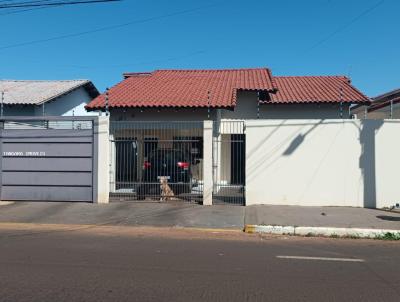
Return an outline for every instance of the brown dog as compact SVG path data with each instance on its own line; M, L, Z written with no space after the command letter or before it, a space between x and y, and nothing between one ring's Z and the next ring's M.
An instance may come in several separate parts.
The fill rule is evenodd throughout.
M174 197L174 193L173 191L168 184L168 180L167 177L163 176L161 177L160 178L160 182L161 196L160 201L166 201L171 200L172 197Z

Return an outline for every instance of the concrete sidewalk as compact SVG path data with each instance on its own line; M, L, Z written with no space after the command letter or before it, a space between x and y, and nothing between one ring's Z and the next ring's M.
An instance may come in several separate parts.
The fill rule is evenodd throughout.
M231 229L243 229L244 225L245 207L235 206L203 206L184 202L166 203L124 202L114 202L107 204L97 204L65 202L16 202L12 203L0 202L0 222L51 224L103 225L132 226L180 227Z
M373 209L356 208L334 207L311 207L289 206L253 206L246 210L246 219L245 232L250 233L257 233L280 234L307 236L339 237L362 238L374 238L381 239L400 240L400 214L396 212L389 212Z
M245 223L255 225L270 225L293 226L322 227L351 228L393 229L400 230L400 213L396 212L391 212L375 209L344 207L314 207L263 205L246 207L246 212Z
M263 205L246 207L225 205L213 206L203 206L195 204L177 202L173 203L114 202L106 204L38 202L16 202L12 203L0 202L0 222L55 224L118 225L136 226L181 227L228 229L242 229L247 225L297 226L312 227L357 228L400 230L400 213L369 209L338 207L312 207Z

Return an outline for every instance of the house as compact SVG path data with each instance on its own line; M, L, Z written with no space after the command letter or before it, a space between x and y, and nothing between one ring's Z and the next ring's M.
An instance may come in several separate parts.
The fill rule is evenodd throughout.
M367 118L370 119L400 119L400 89L396 89L372 98L372 102L370 105L360 104L356 105L351 108L352 113L361 119Z
M111 120L122 121L134 120L139 121L163 120L172 121L179 120L258 119L293 119L304 118L308 119L333 118L351 118L349 107L353 104L369 104L369 99L352 85L347 77L341 76L273 76L270 70L266 68L256 68L252 69L192 70L158 70L146 73L124 73L124 80L113 87L105 94L100 95L86 106L87 111L105 110L107 102Z
M188 158L185 164L190 166L193 183L197 184L196 192L202 191L204 183L203 173L210 162L205 160L205 144L212 144L213 194L214 201L219 201L244 204L246 176L246 144L245 121L256 120L319 120L334 119L341 120L350 119L350 105L355 104L369 104L369 99L352 85L347 77L341 76L273 76L269 68L196 70L160 70L142 73L126 73L123 80L85 106L88 111L108 111L110 115L110 141L111 145L110 164L110 195L120 199L128 197L135 198L138 189L143 185L146 169L150 169L152 158L161 149L157 162L162 161L174 150L175 154L186 153ZM211 142L204 142L205 121L213 121L213 138ZM164 168L157 166L156 175L168 174ZM157 178L151 180L156 187Z
M87 80L61 80L47 81L31 80L0 80L0 90L1 116L74 116L93 114L86 112L84 106L100 94L91 81Z

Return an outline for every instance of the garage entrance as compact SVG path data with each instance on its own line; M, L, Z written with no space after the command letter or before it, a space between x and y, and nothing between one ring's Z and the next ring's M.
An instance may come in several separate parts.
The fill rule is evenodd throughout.
M201 203L203 196L203 179L202 175L203 153L203 122L192 122L128 121L111 121L109 137L110 147L110 200L135 201L159 201L180 200Z
M0 118L0 140L1 156L0 161L1 177L0 196L1 200L9 200L16 201L20 200L35 201L76 201L93 202L93 180L94 136L93 125L96 117L63 117L47 118L22 117L18 118Z

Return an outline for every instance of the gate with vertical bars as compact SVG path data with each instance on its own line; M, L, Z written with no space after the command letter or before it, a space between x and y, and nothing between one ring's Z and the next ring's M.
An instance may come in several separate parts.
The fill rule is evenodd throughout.
M245 205L245 153L245 125L244 121L240 121L226 120L227 121L214 122L213 131L213 204L224 204Z
M169 201L174 200L179 200L197 202L202 202L203 190L202 164L203 160L203 122L122 121L110 121L110 196L111 200Z

